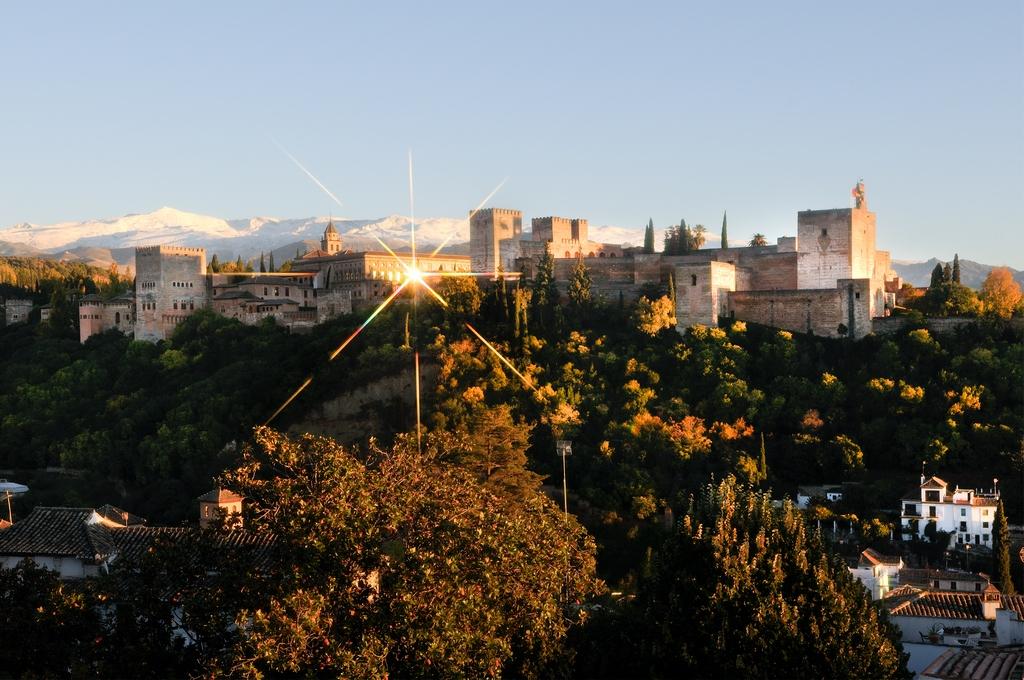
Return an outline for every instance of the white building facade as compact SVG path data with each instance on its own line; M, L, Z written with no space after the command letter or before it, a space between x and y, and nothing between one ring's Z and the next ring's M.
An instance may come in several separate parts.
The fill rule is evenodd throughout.
M902 498L901 522L904 535L924 537L929 524L933 524L936 531L943 531L950 534L950 547L971 545L992 548L995 515L999 500L999 493L995 488L987 492L971 489L950 488L946 481L934 476L925 479L923 474L918 494Z

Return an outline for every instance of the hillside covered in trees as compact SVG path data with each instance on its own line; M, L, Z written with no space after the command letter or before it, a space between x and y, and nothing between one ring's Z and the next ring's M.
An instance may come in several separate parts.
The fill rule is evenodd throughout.
M634 646L643 672L664 673L663 659L626 632L637 625L619 617L680 616L663 608L686 583L671 583L682 553L706 552L708 564L737 564L732 547L680 528L668 544L667 519L690 517L691 529L713 512L692 499L741 498L743 507L768 507L756 488L789 495L801 483L861 481L850 515L866 539L889 534L884 515L915 482L923 464L964 486L986 486L994 476L1002 479L1006 512L1013 524L1021 517L1020 479L1024 469L1021 449L1024 351L1018 330L994 318L940 336L913 324L898 334L855 341L817 338L735 322L725 328L694 327L681 336L674 330L671 300L655 291L635 305L592 298L585 267L579 265L565 295L542 266L533 282L500 281L482 288L470 279L449 279L438 287L449 306L402 297L331 362L327 357L364 319L359 315L338 318L300 336L273 325L246 326L207 312L195 313L164 343L137 342L111 331L80 345L68 329L48 325L19 327L0 332L0 465L34 490L15 504L21 516L34 504L98 506L109 501L146 517L154 524L179 523L194 517L194 499L226 471L243 474L254 431L309 376L311 385L271 423L277 429L303 432L323 404L411 370L416 348L424 368L423 436L427 442L447 441L430 466L458 469L513 506L533 503L543 483L548 501L561 502L561 461L555 454L555 439L573 441L568 466L569 509L593 539L594 571L579 574L637 594L637 609L592 618L588 625L554 633L578 650L608 649L613 640ZM407 445L416 420L411 395L392 389L363 404L359 412L379 423L372 434L337 432L362 464L373 464L382 446ZM779 531L807 551L806 560L846 593L848 576L792 514L781 514ZM752 575L735 574L765 601L795 596ZM898 649L876 640L863 642L888 651L878 662L881 675L899 675ZM795 645L808 621L779 619L780 646ZM591 675L623 673L614 660L589 655ZM497 663L508 671L523 660L500 654ZM713 650L693 650L694 663L713 660ZM510 364L505 364L471 329L489 339ZM737 510L736 522L758 535L749 518ZM712 479L732 480L716 492L707 486ZM71 476L42 473L46 466L59 466ZM821 639L823 655L838 642ZM570 663L556 654L541 663ZM856 617L878 616L865 608Z

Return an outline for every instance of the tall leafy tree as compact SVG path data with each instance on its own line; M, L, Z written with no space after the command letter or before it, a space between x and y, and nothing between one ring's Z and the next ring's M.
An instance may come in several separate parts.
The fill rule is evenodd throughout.
M587 308L592 301L592 296L591 287L592 281L587 266L583 261L582 257L578 257L576 263L573 268L568 286L568 295L570 303L577 310Z
M263 251L261 253L259 263L259 272L263 273L267 272L265 260Z
M549 329L553 323L559 296L554 271L554 258L549 245L538 263L532 287L532 304L543 327Z
M641 596L643 619L651 623L639 637L649 666L640 670L645 674L666 677L713 675L717 677L848 677L909 678L897 630L870 601L862 586L852 577L842 560L830 553L818 536L809 532L800 513L790 503L776 510L769 495L741 485L731 476L719 483L706 486L691 502L690 507L656 560L653 577Z
M725 249L729 247L728 243L727 228L727 211L723 211L723 218L721 234L721 248Z
M954 283L961 284L961 269L958 254L955 253L952 268L952 280Z
M268 264L268 271L273 272L277 271L275 267L274 259L274 255L272 251L269 253Z
M698 250L702 248L706 241L707 228L701 224L697 224L692 230L692 242L693 250Z
M253 527L275 534L276 578L266 584L266 607L240 612L237 620L247 622L245 634L234 653L234 667L248 674L303 674L354 677L423 677L486 676L547 677L566 661L565 635L583 619L576 602L598 591L600 585L594 577L594 543L575 519L566 519L551 500L535 491L524 502L502 502L476 475L456 464L446 462L460 445L445 436L429 437L421 455L414 441L403 440L387 452L374 447L362 457L327 439L305 435L294 440L268 429L257 429L254 445L245 450L240 466L225 476L224 482L249 499Z
M1008 319L1020 308L1022 299L1021 287L1013 278L1009 269L1005 267L995 267L990 271L982 285L981 296L985 306L984 310L986 314L997 318Z
M943 269L942 263L937 263L933 269L931 274L929 288L934 289L940 288L944 280Z
M694 248L693 234L691 229L686 223L683 218L680 223L678 250L677 254L689 254Z
M952 283L952 268L950 263L944 263L942 270L942 278L944 283Z
M764 234L759 233L755 233L752 237L749 243L750 246L764 246L768 245L767 240Z
M1016 593L1011 570L1009 529L1002 500L1000 500L995 516L993 528L993 554L995 578L1003 594L1011 595Z
M653 254L655 251L655 237L653 219L649 219L648 225L645 230L643 252L646 254Z

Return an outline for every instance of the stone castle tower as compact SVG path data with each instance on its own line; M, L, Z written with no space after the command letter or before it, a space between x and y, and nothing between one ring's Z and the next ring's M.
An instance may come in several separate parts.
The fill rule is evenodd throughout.
M325 230L321 243L321 249L329 255L334 255L340 253L342 249L342 240L339 234L333 224L333 220L330 220Z
M852 208L824 210L806 210L798 213L798 238L797 289L833 289L841 279L866 279L870 281L869 308L871 317L884 315L885 276L890 267L889 253L876 250L876 214L868 210L863 182L859 182L854 191L856 206Z
M515 260L518 255L518 242L522 233L522 212L517 210L494 208L489 208L470 212L470 247L471 269L476 272L496 272L499 265L506 271L513 271L515 267Z
M206 274L206 249L160 245L136 248L136 311L135 339L154 341L166 339L177 325L196 310L207 306L210 296Z

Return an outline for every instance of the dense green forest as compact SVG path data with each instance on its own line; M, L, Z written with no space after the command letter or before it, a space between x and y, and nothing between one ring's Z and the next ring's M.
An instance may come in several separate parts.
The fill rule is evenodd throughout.
M436 382L424 385L426 427L458 432L499 406L532 428L527 454L530 469L560 484L561 463L554 453L554 438L573 440L568 486L582 518L602 531L635 535L667 509L680 507L688 493L714 475L736 474L740 480L790 493L798 483L868 481L881 494L863 501L875 508L891 507L924 465L962 485L989 485L992 476L1005 480L1007 508L1014 523L1022 510L1011 480L1020 479L1024 356L1019 335L997 323L973 325L939 337L920 327L855 342L803 336L737 322L724 329L695 327L681 337L670 325L671 306L643 300L638 306L574 297L561 306L553 283L501 284L482 290L469 280L442 285L450 307L404 299L389 308L332 363L326 356L363 318L354 314L319 326L309 335L291 335L271 322L251 327L207 313L196 314L162 344L136 342L113 331L80 345L71 333L43 325L8 329L0 337L0 468L25 469L58 466L87 472L109 499L127 505L156 521L176 521L190 515L190 503L233 458L235 448L310 374L314 382L273 424L300 427L310 408L381 377L411 368L413 345L438 369ZM376 436L384 439L414 427L414 412L396 397L378 409L390 427ZM470 317L530 382L526 385L464 326Z

